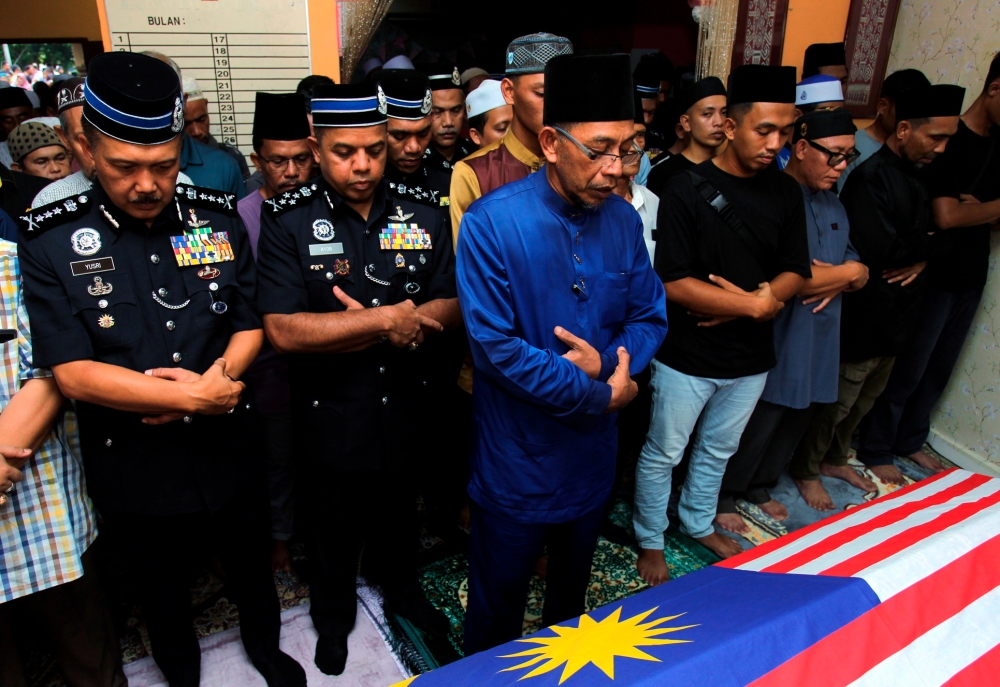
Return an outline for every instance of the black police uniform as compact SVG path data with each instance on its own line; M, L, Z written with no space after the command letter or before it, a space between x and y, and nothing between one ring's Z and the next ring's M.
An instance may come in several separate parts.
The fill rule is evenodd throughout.
M245 228L236 211L235 195L178 184L175 197L149 227L114 206L98 182L92 190L31 211L21 218L20 262L37 366L47 367L87 359L140 372L154 368L183 368L202 374L224 352L233 333L262 328L255 306L255 269ZM191 540L210 533L228 575L227 584L239 603L243 641L252 659L260 652L277 648L281 617L270 571L266 492L249 478L257 469L254 451L245 444L251 410L242 400L233 413L215 416L194 415L156 427L141 423L143 415L80 401L77 405L81 444L89 492L107 524L118 533L130 563L134 565L155 658L172 685L198 684L201 654L191 626L188 580L182 565L191 555ZM210 234L216 242L204 253L212 264L179 266L172 243L192 238L198 231Z
M450 205L449 197L450 191L451 172L439 167L428 165L425 160L416 172L406 175L391 165L386 165L385 176L390 190L393 196L437 208L441 207L446 208Z
M474 152L478 150L478 146L470 140L462 137L458 137L455 153L451 161L446 158L432 146L426 149L423 157L424 165L431 168L443 170L448 174L449 182L455 164Z
M415 351L383 342L352 353L291 355L293 411L304 439L303 469L314 530L310 545L312 618L321 638L345 638L355 623L355 584L357 547L364 538L366 574L383 585L388 601L402 605L418 593L414 564L413 495L406 469L417 463L428 442L418 436L433 422L425 402L432 337ZM282 314L343 312L346 308L332 292L336 285L366 308L393 305L409 299L417 304L456 297L453 249L442 211L391 195L387 180L380 181L366 222L321 177L314 182L264 202L259 247L259 305L262 313ZM393 231L400 240L405 232L415 243L393 246Z

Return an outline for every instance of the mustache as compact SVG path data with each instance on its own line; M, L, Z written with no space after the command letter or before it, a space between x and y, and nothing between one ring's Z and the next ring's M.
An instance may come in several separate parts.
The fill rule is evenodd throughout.
M162 201L162 196L152 193L141 193L134 197L128 199L128 203L133 204L154 204Z
M442 126L438 133L457 133L458 129L452 125Z

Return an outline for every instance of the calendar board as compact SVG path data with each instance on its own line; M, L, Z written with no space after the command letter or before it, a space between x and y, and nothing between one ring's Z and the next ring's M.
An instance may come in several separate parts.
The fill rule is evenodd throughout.
M153 50L170 56L180 67L185 77L195 77L208 100L212 134L217 140L236 146L247 156L252 152L252 125L256 91L293 92L299 80L311 73L325 73L336 79L340 75L314 69L316 60L311 45L311 28L321 33L323 43L332 43L332 54L337 54L337 30L331 1L311 0L312 8L303 0L102 0L98 0L106 49L138 52ZM331 45L320 51L329 55Z

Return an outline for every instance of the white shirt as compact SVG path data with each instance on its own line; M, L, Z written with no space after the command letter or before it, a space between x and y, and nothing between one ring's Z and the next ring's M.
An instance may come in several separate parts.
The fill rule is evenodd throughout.
M632 196L632 204L642 220L645 243L652 263L654 259L655 245L652 232L656 230L656 224L659 198L646 187L630 181L630 189Z

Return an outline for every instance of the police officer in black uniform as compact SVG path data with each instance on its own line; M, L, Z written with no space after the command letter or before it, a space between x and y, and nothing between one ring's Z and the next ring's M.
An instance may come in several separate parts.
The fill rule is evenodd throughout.
M316 139L310 139L323 174L313 182L264 202L259 250L259 303L268 337L278 351L291 355L293 408L307 447L301 463L305 500L313 529L309 547L312 619L319 635L315 658L317 667L326 674L341 674L347 659L347 637L355 623L357 554L364 541L363 573L383 587L389 609L440 635L447 632L447 620L428 605L416 583L414 501L410 473L430 444L414 430L431 425L435 415L427 405L428 351L439 331L456 326L460 320L454 274L454 257L443 211L393 195L382 177L386 162L386 96L377 84L318 86L311 102Z
M86 86L83 125L98 173L92 190L28 212L22 217L20 257L26 304L31 316L36 365L51 367L63 393L76 401L89 492L118 544L138 586L154 657L172 687L199 685L201 653L191 622L189 580L184 567L196 543L208 539L223 564L229 593L239 608L242 639L248 655L270 686L306 685L304 669L279 649L280 610L270 569L268 501L255 451L246 445L251 409L239 398L244 385L237 380L261 348L263 333L255 302L255 270L247 237L232 194L176 184L183 130L183 101L178 78L167 65L148 56L117 51L93 58Z
M465 96L461 86L461 78L457 67L453 66L450 69L443 65L425 65L420 68L426 73L432 93L432 107L431 111L432 133L431 142L424 154L425 162L429 167L444 170L448 175L449 183L454 164L463 159L479 148L472 141L460 135L466 124L465 105Z
M424 160L425 153L430 143L432 131L431 115L432 97L426 76L415 70L379 70L373 78L382 88L386 97L388 124L388 153L385 177L393 195L433 207L448 207L451 174L442 167L426 164Z

